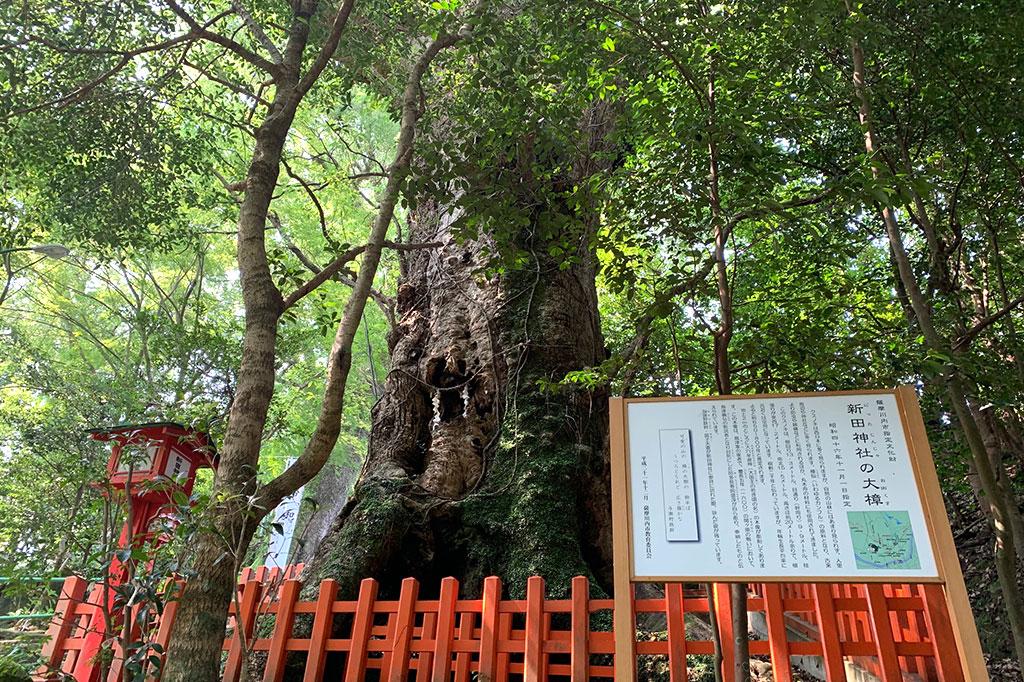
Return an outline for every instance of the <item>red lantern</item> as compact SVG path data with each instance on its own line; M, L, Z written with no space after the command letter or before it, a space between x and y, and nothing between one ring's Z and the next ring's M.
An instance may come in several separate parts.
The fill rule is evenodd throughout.
M216 466L216 454L212 443L206 433L169 422L160 422L135 425L126 425L90 430L91 437L96 440L114 442L108 465L109 484L120 489L128 489L132 497L140 500L168 502L171 492L181 490L187 495L191 494L198 469Z
M90 601L97 608L90 622L73 675L78 682L98 682L99 667L94 659L104 640L109 636L103 611L111 612L115 606L115 588L128 580L133 562L130 551L148 544L156 548L166 539L159 535L154 537L151 526L156 519L166 515L169 525L176 523L176 517L169 514L179 491L190 497L194 486L197 471L202 468L216 468L216 452L208 434L175 423L160 422L93 429L88 432L94 440L113 442L107 468L108 482L96 485L109 498L124 498L129 517L122 529L117 551L111 560L105 584L91 594ZM115 633L120 620L118 614L110 613Z

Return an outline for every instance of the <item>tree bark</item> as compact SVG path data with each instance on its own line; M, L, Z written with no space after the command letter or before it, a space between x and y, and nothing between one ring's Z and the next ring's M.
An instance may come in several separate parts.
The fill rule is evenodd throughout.
M453 574L471 591L489 574L504 577L512 590L524 590L526 576L543 574L553 592L564 592L575 574L595 575L603 586L610 585L610 530L608 500L606 394L562 387L545 392L540 383L559 381L569 371L597 364L605 357L597 314L593 259L581 252L581 262L562 271L524 234L524 245L535 254L531 267L486 278L478 270L485 263L481 240L460 246L451 239L450 217L421 211L412 225L412 239L439 238L447 244L438 252L409 254L398 297L399 323L390 336L391 368L374 411L367 459L352 497L308 569L307 590L327 576L338 580L342 593L353 593L362 577L375 576L387 587L408 574L429 581Z
M312 478L325 462L337 441L354 336L362 317L403 182L410 169L417 122L423 112L421 81L432 61L443 50L460 41L468 27L455 34L442 33L432 40L412 64L401 99L401 119L395 159L387 170L387 183L361 259L361 266L343 312L328 359L323 402L314 432L299 458L276 478L259 488L256 477L263 429L274 388L276 327L284 309L310 290L307 285L285 300L273 283L266 257L264 235L287 135L299 104L332 57L355 1L343 0L323 47L305 74L299 76L312 19L319 4L314 0L295 3L295 15L276 82L276 95L258 131L239 217L238 259L246 316L242 357L236 393L215 479L215 500L210 513L210 529L200 533L195 560L197 575L181 598L163 677L164 681L216 681L229 604L235 591L236 576L259 521L286 496Z
M529 575L544 575L550 595L567 595L572 577L582 574L595 578L600 589L611 591L611 553L606 391L559 384L569 371L597 365L606 358L597 307L595 259L589 248L595 219L562 205L527 206L535 175L523 171L524 196L516 203L530 219L515 237L516 247L529 255L527 264L487 274L493 241L487 233L467 242L454 239L459 215L434 202L422 203L410 222L410 241L443 241L440 251L405 253L397 299L397 322L388 339L391 362L380 400L374 408L367 457L353 494L306 571L306 592L312 595L323 578L335 578L343 595L354 594L362 577L373 576L382 583L382 592L394 591L403 576L417 576L429 592L445 575L459 578L467 594L478 593L485 576L498 575L511 593L522 593ZM574 235L578 246L569 262L549 256L548 224L553 218L566 219ZM586 152L574 164L576 180L594 170ZM572 176L551 181L567 188L575 184Z

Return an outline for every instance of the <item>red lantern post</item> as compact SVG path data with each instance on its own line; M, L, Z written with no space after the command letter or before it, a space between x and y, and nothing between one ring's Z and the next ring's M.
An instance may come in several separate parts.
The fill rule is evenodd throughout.
M179 491L190 497L198 469L216 466L216 453L208 434L175 423L160 422L135 425L125 425L89 430L92 439L113 443L107 469L107 483L97 485L109 499L122 499L126 507L127 517L122 529L115 554L111 561L105 586L92 592L89 603L96 606L73 675L77 682L97 682L100 669L95 660L103 642L108 637L106 612L111 618L115 633L119 624L112 611L117 587L128 580L132 566L131 551L147 544L155 548L164 542L166 538L153 534L153 522L166 515L174 503L172 497Z

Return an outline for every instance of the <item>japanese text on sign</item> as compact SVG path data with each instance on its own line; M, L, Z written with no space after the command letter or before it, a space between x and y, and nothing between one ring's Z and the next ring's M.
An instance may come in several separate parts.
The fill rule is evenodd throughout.
M937 573L918 490L895 398L892 394L827 395L629 403L628 408L628 441L634 575L654 577L752 576L805 577L934 577Z

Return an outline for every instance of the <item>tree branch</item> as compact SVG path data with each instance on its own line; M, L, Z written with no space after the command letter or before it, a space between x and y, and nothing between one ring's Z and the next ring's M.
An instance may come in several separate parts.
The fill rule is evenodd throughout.
M263 47L271 57L272 61L279 65L284 61L280 52L248 10L242 5L241 0L231 0L232 9L239 15L249 31Z
M297 86L297 90L300 96L304 95L309 90L319 77L335 53L340 42L341 35L346 25L354 5L354 0L343 0L335 17L331 32L315 60L307 72L301 79Z
M285 311L300 300L340 272L345 265L353 260L365 251L367 246L364 245L348 249L323 268L309 280L298 288L285 298L284 305Z
M956 340L952 346L952 351L959 351L963 349L983 331L990 326L1012 312L1024 302L1024 295L1021 295L1007 304L1004 308L984 318L969 329L961 336Z
M655 300L638 320L636 324L636 333L620 357L620 361L614 371L608 377L609 381L614 380L622 369L626 367L626 373L624 381L631 385L636 371L632 367L635 356L645 348L649 340L651 326L660 316L657 311L661 306L696 286L710 274L717 262L715 256L706 260L698 271L684 281L655 296Z
M166 5L189 26L194 35L224 47L231 51L244 60L276 78L281 72L280 66L253 52L230 38L210 30L190 15L174 0L164 0Z
M435 57L443 50L454 45L470 32L465 25L458 34L443 34L432 41L416 61L407 78L402 100L401 121L394 159L388 170L389 177L369 237L359 271L343 313L327 363L328 369L323 401L315 430L299 458L281 474L262 487L255 506L257 510L270 510L314 476L327 460L338 439L346 385L352 361L352 344L366 305L403 184L411 166L418 119L421 115L418 98L421 80Z
M48 101L17 110L8 115L8 118L29 113L53 106L61 107L75 102L84 98L97 87L118 73L131 62L134 57L150 52L161 50L186 42L197 36L194 31L159 43L119 53L121 57L115 65L92 80L82 85L70 92Z
M295 173L285 159L282 157L282 163L287 175L298 182L304 190L317 210L320 225L321 233L324 238L329 244L333 244L335 240L331 238L328 232L325 212L322 205L313 188L302 178Z

